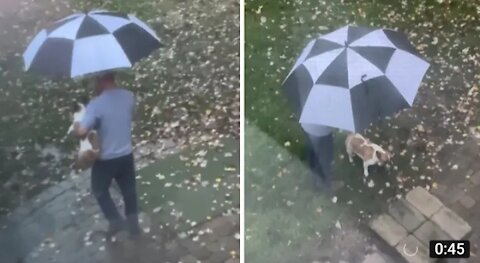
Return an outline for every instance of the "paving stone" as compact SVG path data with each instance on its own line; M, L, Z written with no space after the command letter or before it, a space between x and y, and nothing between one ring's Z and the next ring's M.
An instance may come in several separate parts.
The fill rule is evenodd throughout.
M227 236L222 238L218 241L222 249L228 251L228 252L233 251L239 251L240 249L240 243L231 236Z
M221 242L215 241L217 242L212 242L207 244L206 247L213 253L217 253L225 250L223 249L222 251L222 247L220 243Z
M442 207L443 205L435 196L431 195L428 191L421 187L417 187L406 194L406 200L424 215L427 217L430 217Z
M234 214L236 215L231 215L226 217L230 220L231 220L232 223L236 226L240 226L240 215L238 214Z
M55 185L51 187L46 190L47 194L47 195L52 196L53 196L57 195L66 190L65 188L58 184Z
M371 228L391 246L395 246L403 239L407 236L407 230L390 216L385 214L383 214L371 220L369 224Z
M240 263L240 259L230 259L226 261L224 262L226 263Z
M189 239L185 239L181 241L181 245L185 247L192 255L201 260L207 259L207 258L211 256L212 252L206 247L208 246L202 246L199 242L195 242Z
M389 214L398 222L403 226L410 232L411 232L420 226L426 219L422 214L422 213L415 208L409 203L404 199L400 199L390 204L388 210Z
M470 169L466 172L466 175L465 173L466 177L470 177L474 174L474 170Z
M179 245L177 241L170 241L165 245L166 255L167 259L173 261L178 261L181 256L186 254L187 250L186 248L180 245Z
M195 263L200 262L200 261L191 255L189 255L182 257L179 261L179 263Z
M16 218L20 219L27 216L32 212L31 208L27 206L23 206L21 207L16 209L12 215L11 218Z
M468 159L473 157L478 154L479 154L479 147L477 141L474 139L469 139L471 140L466 140L465 142L460 149L460 158ZM462 167L466 167L464 166L459 166ZM468 158L465 157L470 157Z
M42 210L49 214L56 215L59 213L63 213L70 212L66 204L68 204L69 203L52 202L50 203L49 203L42 208Z
M366 255L362 262L363 263L389 263L384 259L383 255L382 257L379 253L372 253L374 254L370 254Z
M414 236L424 244L428 246L430 240L449 240L450 238L442 229L431 221L427 221L418 228L413 234Z
M476 202L473 198L467 195L464 196L464 197L459 200L461 201L459 201L461 205L468 209L473 208L471 207L475 206Z
M204 262L213 263L223 263L227 260L231 258L230 252L224 251L222 251L217 253L211 254L213 255Z
M471 181L476 185L480 185L480 171L476 172L472 177L471 175Z
M223 237L228 235L236 231L237 230L237 226L235 224L236 219L232 216L222 216L224 217L219 217L214 219L207 223L206 223L204 227L212 229L213 235L215 235L219 237Z
M92 205L88 205L85 207L84 205L83 209L84 207L83 213L85 213L87 215L92 216L96 214L100 213L100 209L98 205L94 204L90 204Z
M208 244L208 243L212 243L222 238L212 233L206 233L202 235L201 234L199 242L204 242ZM203 230L206 229L202 227L201 229Z
M445 196L446 194L447 187L446 186L442 184L439 184L435 187L437 188L432 188L431 193L435 195L441 196Z
M424 245L416 238L412 235L410 235L404 239L396 246L396 250L402 255L407 262L412 263L424 263L435 262L435 260L429 257L429 251L428 247Z
M442 207L437 213L433 215L431 220L435 223L445 232L452 238L457 240L465 238L469 234L470 234L472 230L471 226L453 211L446 207Z
M465 196L466 196L466 190L462 187L460 185L456 185L453 189L450 189L445 197L446 198L445 202L449 205L454 204L458 202Z
M65 210L61 213L56 214L52 214L54 215L53 219L51 223L52 224L54 225L54 229L64 229L65 227L74 223L74 219L75 217L70 214L70 210Z
M147 229L145 228L151 229L152 227L152 221L150 216L144 212L140 212L138 216L139 220L139 223L142 229Z

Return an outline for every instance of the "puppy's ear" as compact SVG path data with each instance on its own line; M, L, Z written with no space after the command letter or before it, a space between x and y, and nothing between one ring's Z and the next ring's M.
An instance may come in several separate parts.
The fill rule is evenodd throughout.
M80 110L80 106L78 101L74 101L72 104L72 108L73 112L78 112Z
M83 96L77 101L80 103L86 106L88 104L89 100L87 96Z
M389 162L391 160L392 156L392 154L390 152L386 151L385 152L384 159L385 157L384 161L387 162Z

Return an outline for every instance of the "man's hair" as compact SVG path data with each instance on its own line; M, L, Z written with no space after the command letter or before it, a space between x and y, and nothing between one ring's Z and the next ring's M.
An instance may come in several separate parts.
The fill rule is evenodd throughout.
M100 81L114 82L115 80L115 73L113 72L109 72L104 74L103 74L97 77L97 80Z

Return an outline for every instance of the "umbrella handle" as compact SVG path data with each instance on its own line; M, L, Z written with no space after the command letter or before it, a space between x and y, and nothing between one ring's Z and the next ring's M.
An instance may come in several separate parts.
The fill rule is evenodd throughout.
M361 77L361 82L365 82L365 80L364 79L368 76L365 74L364 73Z
M367 84L365 83L365 79L367 76L368 75L364 74L361 76L361 80L362 84L366 86L366 89L367 95L369 91L368 88Z
M361 82L365 85L366 85L365 82L365 78L368 76L365 74L364 73L361 77ZM382 120L381 116L381 112L379 108L377 108L377 116L379 120ZM369 91L368 86L367 84L366 92L368 95Z

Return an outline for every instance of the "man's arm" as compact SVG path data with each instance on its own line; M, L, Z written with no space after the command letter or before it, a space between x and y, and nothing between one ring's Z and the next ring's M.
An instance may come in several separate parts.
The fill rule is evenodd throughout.
M74 125L74 131L75 135L83 139L87 136L88 132L93 128L98 119L95 108L94 108L93 104L90 104L86 106L85 114L80 122L75 122Z
M89 129L82 127L80 122L75 122L74 125L74 134L78 137L82 139L84 139L88 133L89 131Z

